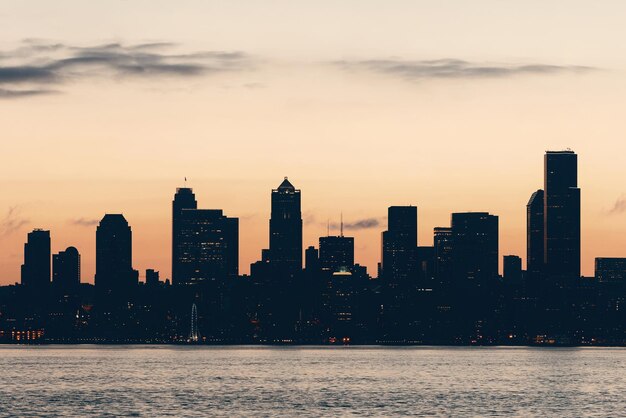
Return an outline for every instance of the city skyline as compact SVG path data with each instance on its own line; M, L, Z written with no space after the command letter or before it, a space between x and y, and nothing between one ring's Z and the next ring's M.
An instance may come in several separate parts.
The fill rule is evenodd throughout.
M378 263L383 261L380 257L380 247L383 243L380 235L383 231L388 220L388 216L380 216L355 221L347 218L345 224L352 235L364 237L372 234L378 235L378 242L361 243L359 238L355 238L355 262L368 267L369 271L375 276ZM325 229L325 233L314 238L310 242L303 241L301 252L304 261L304 249L312 245L317 245L319 238L327 236L338 236L342 233L340 224L343 224L343 211L339 214L342 221L338 222L329 218L324 222L318 218L314 220L305 218L303 229L305 236L310 236L312 231L307 231L307 227L314 231L320 231L320 229ZM161 278L172 280L172 259L171 256L165 261L161 260L157 260L151 265L141 265L135 261L136 267L139 272L141 278L145 281L145 277L143 272L147 269L152 269L160 272ZM621 257L620 248L605 254L591 254L589 262L585 263L584 256L581 265L582 276L593 276L593 269L595 265L595 259L599 257ZM441 225L433 226L429 235L424 229L421 224L425 222L423 216L418 216L419 221L415 225L420 232L418 242L423 245L433 246L434 241L433 229L442 227ZM528 249L527 246L527 232L525 231L523 237L524 241L521 243L521 248L519 252L503 251L501 243L498 249L501 256L510 255L518 255L523 261L523 266L525 270L527 266L526 262ZM238 265L241 274L249 274L251 264L260 259L261 250L269 246L268 240L265 245L260 245L257 252L256 259L254 254L249 255L251 261L248 263L241 261ZM359 259L359 249L363 250L367 246L377 246L378 259L363 260ZM81 282L88 283L94 283L95 271L95 262L93 267L87 264L87 269L83 268L81 276ZM188 207L197 209L197 204L192 188L187 186L187 177L183 182L186 187L178 187L176 196L179 196L180 191L190 191L193 201L193 205ZM52 253L60 252L67 247L75 245L71 243L60 245L55 245L54 240L54 230L51 231ZM222 216L223 209L213 209L196 210L197 213L206 213L212 216ZM241 235L246 233L240 229L238 233L239 235L239 241L244 245L238 245L240 249L239 259L242 249L248 248L245 242L241 242ZM421 215L424 206L410 202L407 204L415 207ZM569 153L571 151L547 151L545 155ZM278 187L278 191L284 186L286 182L289 187L294 188L285 176L283 183ZM142 249L133 247L133 253L136 261L137 257L136 254L142 254ZM240 222L247 217L230 214L229 215L234 217L236 222ZM91 260L89 254L79 248L82 257ZM527 208L525 205L520 212L523 212L524 222L526 222L527 213ZM498 260L499 268L499 272L503 274L503 260ZM16 280L3 283L0 280L0 284L11 284L19 281L19 276ZM168 248L171 251L172 236L170 232ZM506 225L500 222L500 229L506 229ZM50 230L51 228L39 227L34 229ZM470 210L469 212L473 212L480 213L480 210ZM451 212L448 216L449 220L455 212ZM502 234L499 234L499 242L502 242ZM584 235L580 242L584 247ZM85 262L81 262L81 268L85 266ZM89 225L84 225L85 229L89 229ZM94 222L93 233L97 223ZM516 244L513 248L519 248L520 246ZM364 234L363 231L370 232L370 234ZM89 274L93 269L94 275ZM304 194L306 202L306 190ZM271 214L271 206L268 201ZM582 218L584 226L584 214ZM171 218L170 220L170 231L171 229ZM296 191L300 194L300 189ZM276 194L272 192L272 197ZM308 213L304 209L303 213Z

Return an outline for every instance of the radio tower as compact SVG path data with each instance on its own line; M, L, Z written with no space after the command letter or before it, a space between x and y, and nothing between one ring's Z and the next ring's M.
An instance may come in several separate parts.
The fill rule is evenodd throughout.
M200 338L198 330L197 319L197 308L195 303L193 303L192 306L191 313L191 317L190 332L188 340L191 343L195 343L199 342Z

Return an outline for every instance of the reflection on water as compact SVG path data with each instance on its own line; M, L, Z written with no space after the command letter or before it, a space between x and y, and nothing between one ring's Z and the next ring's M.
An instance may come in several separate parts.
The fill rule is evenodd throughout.
M367 416L413 415L626 416L626 349L598 348L543 349L539 348L493 348L367 347L306 348L242 347L155 347L91 346L13 347L0 347L0 416L82 416L86 415L179 416L233 415L286 416L354 415Z

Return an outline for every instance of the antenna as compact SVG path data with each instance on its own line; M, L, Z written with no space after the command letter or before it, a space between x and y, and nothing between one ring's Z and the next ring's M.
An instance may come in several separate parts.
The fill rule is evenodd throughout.
M342 237L344 236L343 231L343 214L341 211L340 220L340 236Z

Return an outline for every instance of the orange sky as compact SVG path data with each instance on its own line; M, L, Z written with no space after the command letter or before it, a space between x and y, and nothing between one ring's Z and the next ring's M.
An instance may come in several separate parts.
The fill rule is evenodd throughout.
M17 282L26 233L37 226L51 230L53 252L74 244L83 254L83 281L93 282L95 251L95 223L107 212L124 214L133 228L135 269L155 268L170 277L171 203L175 189L187 175L201 208L222 208L228 216L240 216L241 270L244 274L267 245L270 192L286 176L303 192L304 246L314 244L326 231L326 220L337 221L341 211L347 223L376 218L381 226L345 232L356 236L356 261L376 271L387 206L409 204L418 206L420 245L432 245L432 227L448 225L451 211L487 211L500 216L500 254L525 255L525 206L532 191L542 187L543 151L570 147L579 154L579 185L582 190L583 274L592 275L594 256L626 256L626 140L626 57L625 2L530 1L519 4L483 0L454 6L438 1L398 1L389 6L374 1L316 2L186 2L182 5L164 1L109 2L97 5L76 0L55 2L9 1L0 12L0 284Z

